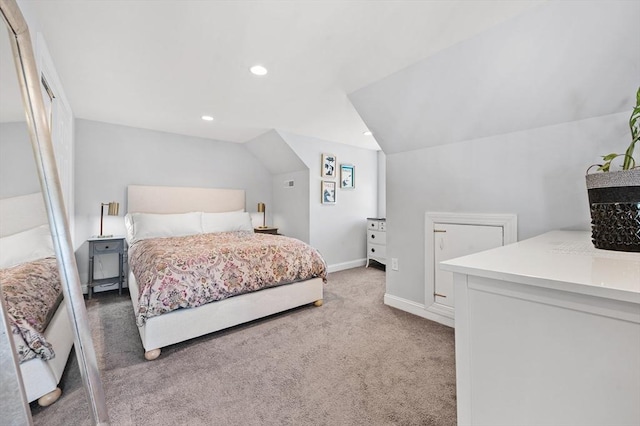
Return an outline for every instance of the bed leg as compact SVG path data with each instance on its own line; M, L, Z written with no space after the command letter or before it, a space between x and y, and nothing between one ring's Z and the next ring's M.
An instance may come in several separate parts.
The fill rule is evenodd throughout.
M161 349L159 348L148 351L146 351L144 356L146 360L151 361L156 359L160 356L161 352Z
M46 407L52 404L58 400L61 395L61 390L60 388L56 388L56 389L44 395L38 399L38 404L42 407Z
M320 300L315 301L313 304L317 307L319 307L323 305L323 299L318 299Z

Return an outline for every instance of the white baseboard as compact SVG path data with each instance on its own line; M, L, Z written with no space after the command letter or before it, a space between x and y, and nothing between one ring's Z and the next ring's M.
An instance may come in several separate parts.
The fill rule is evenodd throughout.
M343 270L350 269L366 265L366 258L362 258L364 259L359 259L352 261L335 264L327 265L327 269L329 273Z
M430 311L422 304L385 293L384 300L385 305L428 319L453 328L455 323L453 318L450 318Z

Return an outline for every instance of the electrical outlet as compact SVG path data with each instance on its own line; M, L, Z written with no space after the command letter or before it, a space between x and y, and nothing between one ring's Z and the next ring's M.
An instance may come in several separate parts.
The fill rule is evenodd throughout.
M395 271L398 271L399 269L398 263L398 259L396 258L392 258L391 261L391 269Z

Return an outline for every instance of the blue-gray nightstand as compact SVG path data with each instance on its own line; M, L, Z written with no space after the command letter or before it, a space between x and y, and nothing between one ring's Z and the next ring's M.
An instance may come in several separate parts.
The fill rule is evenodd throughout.
M106 284L118 283L119 294L122 295L122 289L125 277L125 270L124 265L126 261L126 242L124 236L116 236L112 237L93 237L88 239L89 247L89 268L88 291L88 298L92 298L93 287ZM94 257L97 256L112 253L118 254L119 258L119 272L117 276L106 278L94 279Z

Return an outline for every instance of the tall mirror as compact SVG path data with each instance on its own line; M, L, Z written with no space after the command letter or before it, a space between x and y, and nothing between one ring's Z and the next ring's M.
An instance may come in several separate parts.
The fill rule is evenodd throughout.
M58 385L72 347L74 347L88 400L92 419L95 424L108 424L108 416L85 308L50 134L55 122L50 109L55 95L37 69L28 28L15 0L0 0L4 28L0 29L0 315L0 410L2 421L11 424L32 424L29 403L35 401L44 406L54 403L61 394ZM43 93L48 99L43 103Z

